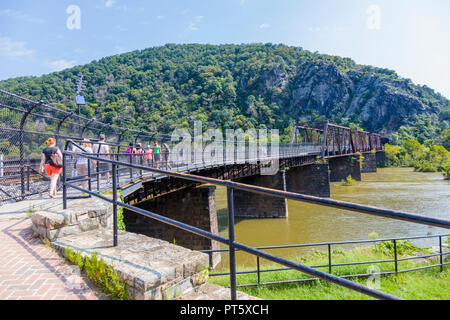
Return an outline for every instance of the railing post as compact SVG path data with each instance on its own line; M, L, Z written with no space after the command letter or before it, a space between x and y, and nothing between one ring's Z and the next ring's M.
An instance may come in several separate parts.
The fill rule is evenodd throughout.
M394 248L394 256L395 270L396 274L398 271L398 266L397 255L397 251L396 240L393 240Z
M89 191L92 191L92 187L91 174L91 161L92 160L88 159L88 187Z
M133 170L130 166L130 181L134 180L133 179ZM130 164L133 164L133 153L128 154L130 155L129 161L130 159Z
M63 184L63 209L66 210L67 208L67 194L66 177L66 159L66 155L67 154L63 153L63 178L62 176Z
M258 287L260 284L260 258L261 257L257 256L257 269L258 283Z
M329 268L329 272L331 275L332 271L332 260L331 253L332 255L331 250L331 244L328 244L328 252Z
M234 243L235 239L234 220L234 189L228 187L227 191L228 209L228 218L229 250L230 275L230 277L231 300L237 300L236 287L236 269L235 250Z
M117 184L120 185L120 169L118 165L117 168ZM117 154L116 157L116 161L119 162L119 154ZM119 148L120 150L120 147Z
M4 175L4 165L3 158L3 154L0 154L0 177L3 177Z
M143 157L141 153L139 156L139 162L142 167L143 165ZM140 173L140 178L144 177L143 176L143 171L141 168Z
M443 269L443 258L442 241L442 236L439 236L439 241L440 257L440 270L442 273Z
M99 171L100 173L100 161L97 160L96 163L96 170L97 186L97 192L100 192L100 176ZM100 155L97 155L97 159L99 156ZM100 150L100 147L99 148Z
M323 137L322 152L322 159L327 155L326 150L326 149L328 145L328 121L326 121L324 125Z
M27 192L30 192L30 165L31 167L30 162L28 159L27 172L27 189L26 187Z
M112 189L113 195L113 237L114 247L118 247L118 235L117 206L117 166L116 164L112 164L112 177L113 191Z

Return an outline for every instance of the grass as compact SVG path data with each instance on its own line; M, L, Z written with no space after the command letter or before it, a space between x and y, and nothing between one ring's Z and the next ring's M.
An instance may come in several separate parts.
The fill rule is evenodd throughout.
M30 205L26 212L28 217L31 219L33 215L36 211L34 205Z
M444 266L444 271L440 273L440 267L390 275L375 276L360 278L349 278L353 281L406 299L419 300L448 300L450 296L450 274L448 266ZM299 283L268 285L262 285L258 287L240 287L239 290L253 296L268 300L364 300L372 298L354 291L322 280ZM362 262L376 260L386 260L393 259L391 253L386 249L386 245L362 247L346 251L339 249L332 250L332 263ZM394 271L394 262L386 263L333 267L331 272L337 276ZM268 282L309 278L308 275L292 270L285 271L261 273L261 283ZM327 252L316 251L306 257L299 257L292 260L307 265L328 265L328 256ZM399 270L403 270L438 263L440 257L428 259L424 261L410 260L398 262ZM244 284L257 283L257 273L237 275L237 285ZM229 286L229 276L210 277L208 282L224 286ZM412 251L408 249L410 243L406 243L404 252L397 257L400 258L410 256ZM266 265L260 269L283 268L281 265ZM255 266L236 269L240 271L256 270ZM328 267L317 269L328 273ZM425 255L423 251L418 255Z

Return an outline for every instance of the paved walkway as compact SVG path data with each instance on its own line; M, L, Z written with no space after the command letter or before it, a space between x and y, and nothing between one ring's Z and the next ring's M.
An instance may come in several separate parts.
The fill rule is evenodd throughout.
M107 299L104 295L98 293L85 277L80 277L78 267L69 265L51 248L42 244L41 240L32 238L31 219L0 219L0 300L90 300Z

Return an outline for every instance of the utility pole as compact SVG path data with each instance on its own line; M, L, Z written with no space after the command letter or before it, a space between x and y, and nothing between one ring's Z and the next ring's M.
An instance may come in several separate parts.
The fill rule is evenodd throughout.
M78 116L81 116L81 106L86 104L85 101L85 99L81 94L83 84L83 80L84 76L85 75L81 74L80 78L77 84L77 91L75 99L78 109ZM82 138L81 135L83 131L82 128L81 124L81 120L79 117L79 122L80 138Z

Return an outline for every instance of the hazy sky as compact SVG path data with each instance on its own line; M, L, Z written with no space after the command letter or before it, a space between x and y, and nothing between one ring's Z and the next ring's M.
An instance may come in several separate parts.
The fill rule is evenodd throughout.
M37 1L13 0L0 0L0 79L28 75L41 75L115 54L171 43L210 43L215 44L268 42L299 46L311 51L349 57L361 64L367 64L396 70L400 76L408 78L419 84L426 84L450 99L450 0L368 0L167 0L163 1L145 0L80 0L41 0Z

